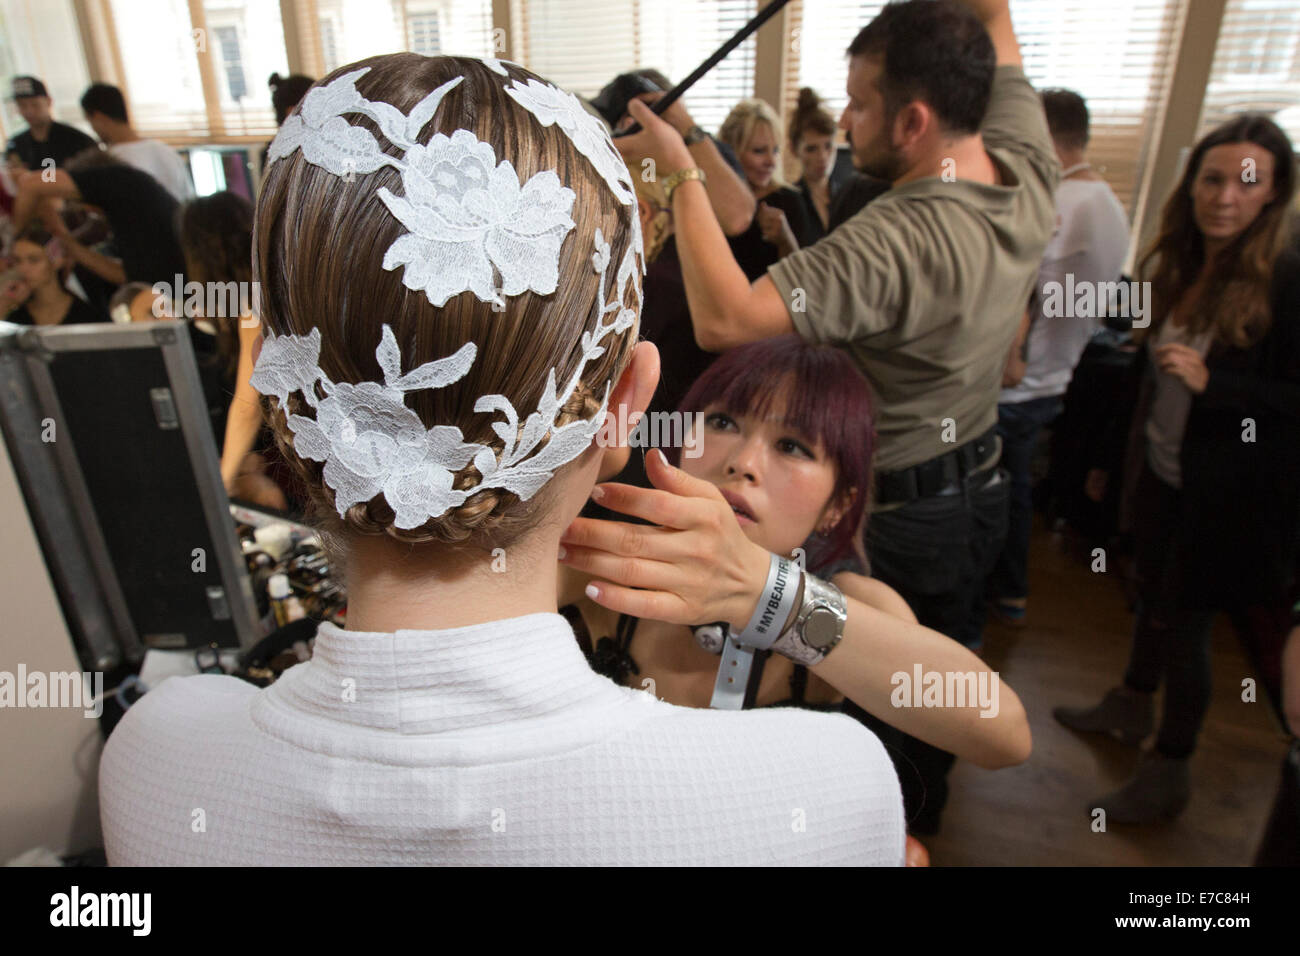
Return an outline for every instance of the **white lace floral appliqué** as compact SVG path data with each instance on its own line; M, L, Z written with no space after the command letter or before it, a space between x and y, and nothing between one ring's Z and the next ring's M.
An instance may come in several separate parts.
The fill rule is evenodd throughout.
M342 177L372 172L388 164L401 172L404 197L383 188L376 190L382 202L409 231L390 244L382 261L385 270L403 269L402 281L408 288L424 292L433 305L442 307L450 297L469 290L482 301L505 304L501 296L531 291L547 295L557 288L560 246L575 224L570 214L575 196L550 169L538 173L522 185L510 161L497 162L491 146L478 140L470 130L458 129L449 137L439 132L424 146L416 138L433 116L446 93L463 80L459 76L436 88L405 116L389 103L368 100L356 90L355 81L369 71L368 67L344 75L307 93L299 112L287 118L267 153L272 162L301 149L305 160ZM343 114L361 114L374 120L387 140L404 151L400 158L385 153L370 130L348 123Z
M385 382L333 383L319 367L320 331L314 327L308 336L267 336L250 382L257 391L278 398L294 437L293 448L300 457L324 462L323 479L334 492L336 508L341 517L352 504L368 502L381 492L396 513L395 526L408 530L464 502L469 492L452 489L455 472L467 466L481 446L465 443L459 427L439 426L426 430L416 413L404 404L404 392L448 386L468 373L476 355L476 346L470 342L448 358L433 361L402 375L400 351L390 327L385 323L376 353ZM287 413L288 394L296 391L315 409L316 419ZM325 397L317 397L318 384Z
M461 504L471 495L488 487L506 490L527 501L564 465L587 449L603 426L612 382L606 382L600 410L592 417L555 427L556 418L575 392L586 366L605 352L604 338L632 329L640 314L644 257L630 173L603 126L570 95L531 79L526 86L516 81L507 92L545 126L557 124L594 167L628 211L633 236L610 284L610 245L596 229L591 262L600 279L592 329L582 335L583 358L561 391L552 368L539 407L521 423L512 402L498 393L477 398L474 411L504 416L491 427L505 446L499 456L487 445L465 442L459 427L436 426L428 430L404 401L405 392L451 385L468 373L477 352L471 341L453 355L402 374L400 350L387 324L376 352L385 382L333 383L319 367L320 334L267 336L252 378L254 388L285 405L295 391L316 411L315 419L285 412L297 455L324 463L323 480L334 492L339 514L382 493L396 514L395 527L411 530ZM309 92L298 112L285 121L268 154L271 162L300 149L307 161L345 178L389 165L402 172L403 197L381 187L375 194L408 230L385 251L384 269L403 268L403 284L424 292L436 307L465 290L488 302L530 290L548 295L557 288L559 250L574 224L570 213L575 197L551 170L539 172L521 186L514 168L466 129L435 135L424 145L416 139L460 76L438 87L405 115L390 104L366 100L354 87L365 67ZM372 133L343 119L347 112L371 117L387 140L404 151L400 158L384 153ZM477 483L455 490L455 475L472 463L481 475ZM625 306L630 282L636 308ZM508 76L498 61L488 67Z

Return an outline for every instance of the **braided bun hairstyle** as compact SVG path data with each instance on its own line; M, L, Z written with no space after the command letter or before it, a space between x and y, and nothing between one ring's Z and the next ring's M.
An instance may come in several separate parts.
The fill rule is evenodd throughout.
M407 392L405 402L426 427L457 426L467 442L485 444L500 456L504 443L491 427L501 416L473 411L479 397L499 393L511 402L523 421L538 406L552 368L558 383L570 381L583 358L582 333L597 327L596 306L616 292L602 285L591 261L598 229L609 244L611 262L617 264L632 241L636 205L622 205L590 162L556 123L546 127L504 92L509 81L477 59L400 53L375 57L339 68L316 85L369 66L355 87L367 100L388 102L406 114L431 91L460 76L418 138L420 144L463 127L493 148L498 162L509 161L523 183L541 171L552 170L576 196L571 213L575 226L562 241L556 291L503 296L504 306L481 301L473 292L462 292L435 308L424 292L405 287L401 271L383 269L384 252L406 229L375 194L383 186L402 196L401 173L389 166L344 178L307 162L299 149L271 164L257 205L253 257L265 333L302 335L321 330L320 367L334 383L384 380L375 353L385 323L390 326L400 350L403 372L452 355L470 341L478 346L471 371L448 387ZM395 512L381 493L338 514L332 489L323 480L324 464L295 455L285 412L311 416L312 408L295 392L284 409L276 398L263 398L264 410L286 459L292 463L314 507L312 517L327 535L386 535L401 542L482 548L507 547L537 526L552 500L552 481L526 501L499 487L473 493L463 504L410 530L395 527ZM636 343L637 324L606 336L604 354L589 362L555 426L592 417L599 411L607 382L618 380ZM401 155L369 118L353 114L347 121L367 127L390 154ZM465 489L481 479L472 464L454 474L453 488ZM544 80L522 67L503 63L511 78ZM636 309L633 286L629 284L624 306ZM582 462L581 455L555 474Z

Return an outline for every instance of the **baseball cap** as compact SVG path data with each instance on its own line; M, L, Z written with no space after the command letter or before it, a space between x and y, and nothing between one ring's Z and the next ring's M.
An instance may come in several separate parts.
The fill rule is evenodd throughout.
M30 76L16 76L12 82L11 99L48 96L47 89L40 79Z

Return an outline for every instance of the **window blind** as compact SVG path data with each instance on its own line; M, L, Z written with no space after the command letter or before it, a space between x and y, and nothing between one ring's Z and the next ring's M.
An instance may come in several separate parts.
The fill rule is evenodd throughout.
M295 0L304 72L318 78L345 64L379 54L408 51L428 56L441 55L488 56L493 50L492 0Z
M1198 132L1198 138L1237 113L1256 110L1271 115L1287 133L1294 145L1300 142L1300 4L1293 0L1229 0L1219 34Z
M129 119L141 135L171 142L191 142L209 139L212 134L197 58L200 47L213 38L196 34L186 0L111 0L112 21L123 73L123 88L128 101Z
M593 16L591 0L517 0L519 29L524 32L515 55L524 65L578 96L591 97L618 74L641 68L657 68L676 84L757 13L757 0L609 0L600 4L599 16ZM753 95L754 81L755 39L750 37L696 84L685 97L685 104L698 124L714 132L737 102Z

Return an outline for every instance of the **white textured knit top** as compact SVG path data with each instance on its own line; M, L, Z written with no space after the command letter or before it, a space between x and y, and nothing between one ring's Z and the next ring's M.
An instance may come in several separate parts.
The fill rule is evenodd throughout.
M293 667L264 691L233 677L210 675L168 678L130 708L105 745L100 770L101 816L110 865L263 864L307 865L794 864L902 865L906 837L897 773L878 738L849 716L783 708L739 712L678 708L592 672L563 616L539 613L457 629L357 633L322 624L311 661Z

